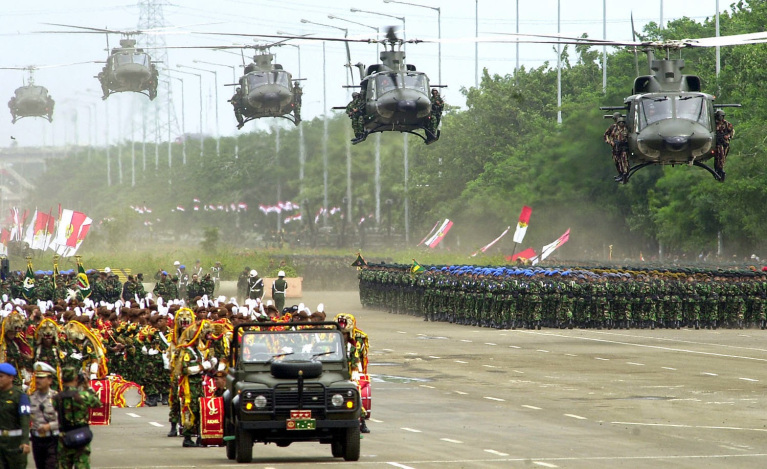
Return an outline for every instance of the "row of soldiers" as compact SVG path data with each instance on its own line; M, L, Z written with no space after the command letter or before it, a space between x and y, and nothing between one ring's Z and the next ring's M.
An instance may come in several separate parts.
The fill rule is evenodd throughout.
M596 269L476 267L468 266L432 267L422 273L412 274L410 265L382 265L365 266L359 273L360 299L363 307L421 316L426 320L499 328L581 327L608 328L672 328L767 327L767 276L761 273L746 271L727 271L703 272Z

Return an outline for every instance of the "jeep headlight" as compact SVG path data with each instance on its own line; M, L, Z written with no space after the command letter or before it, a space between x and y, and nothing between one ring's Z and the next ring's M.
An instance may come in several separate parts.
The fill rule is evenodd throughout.
M255 398L254 403L255 407L260 410L265 408L267 406L268 402L267 398L263 395L259 395Z
M331 399L331 402L334 407L341 407L344 403L345 400L343 395L339 394L334 394Z

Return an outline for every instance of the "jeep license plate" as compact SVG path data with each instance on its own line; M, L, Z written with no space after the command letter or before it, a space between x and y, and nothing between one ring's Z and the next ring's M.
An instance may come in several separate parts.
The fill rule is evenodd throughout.
M288 419L286 422L286 430L316 430L316 419Z

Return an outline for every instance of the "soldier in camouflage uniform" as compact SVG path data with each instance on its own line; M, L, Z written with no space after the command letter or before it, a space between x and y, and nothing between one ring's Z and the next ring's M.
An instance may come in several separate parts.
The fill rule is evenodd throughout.
M88 425L89 415L88 409L99 407L103 405L90 387L84 384L84 388L78 388L78 369L71 367L65 367L62 371L63 390L57 394L54 399L58 414L60 432L58 448L59 468L90 468L89 460L91 451L91 444L89 443L80 448L67 448L64 444L64 438L67 432Z

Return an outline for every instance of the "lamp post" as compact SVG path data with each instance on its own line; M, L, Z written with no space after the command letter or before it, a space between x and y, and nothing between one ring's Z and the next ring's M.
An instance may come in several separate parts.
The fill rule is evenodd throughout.
M429 9L436 11L438 16L438 78L440 84L442 84L441 75L441 11L440 7L430 7L430 6L413 3L405 2L397 0L382 0L386 3L393 3L406 5Z
M352 199L351 176L351 135L349 134L350 128L346 125L345 137L346 135L346 160L347 172L346 201L346 214L347 218L350 218L352 214ZM348 29L346 28L309 21L310 20L301 19L302 23L325 27L339 30L344 32L344 38L348 37ZM347 54L347 66L351 75L351 68L349 47L347 42L346 46ZM349 75L347 75L347 99L350 99L349 92Z
M298 129L299 139L299 192L303 197L304 191L304 178L306 157L303 127L299 121ZM301 67L301 52L300 45L292 44L285 44L285 45L297 48L298 58L298 76L300 80L302 78ZM289 35L291 34L284 31L277 31L277 34L284 34Z
M179 81L181 85L181 101L182 129L182 161L183 165L186 165L186 142L185 119L185 110L184 87L184 79L177 77L171 77L171 78Z
M217 158L220 157L220 132L219 117L218 106L219 108L218 92L217 71L194 67L182 65L179 64L178 67L196 70L210 73L214 74L214 84L215 90L214 90L216 127L216 154Z
M196 63L216 66L227 67L231 69L233 78L233 83L237 83L238 81L236 74L236 67L231 65L217 63L209 62L195 59L191 62Z
M375 159L374 165L375 169L374 179L375 191L375 217L377 226L380 222L380 194L381 190L380 171L380 148L381 134L380 132L376 134ZM377 40L380 32L379 27L372 26L332 15L328 15L328 19L333 19L350 23L365 27L376 31L376 38ZM376 57L379 57L379 43L376 41Z
M201 74L179 70L168 69L168 71L191 75L198 77L200 93L199 92L200 110L199 108L200 116L199 126L200 138L200 161L202 164L202 159L204 155L203 126L203 103L202 80L202 76Z
M403 132L403 151L404 173L404 195L403 199L404 217L405 245L409 245L409 208L408 185L408 177L409 167L408 152L409 148L408 143L408 134ZM388 17L397 19L401 21L403 26L403 42L406 38L406 21L405 17L400 17L388 14L353 8L349 11L354 12L365 13L380 16Z

